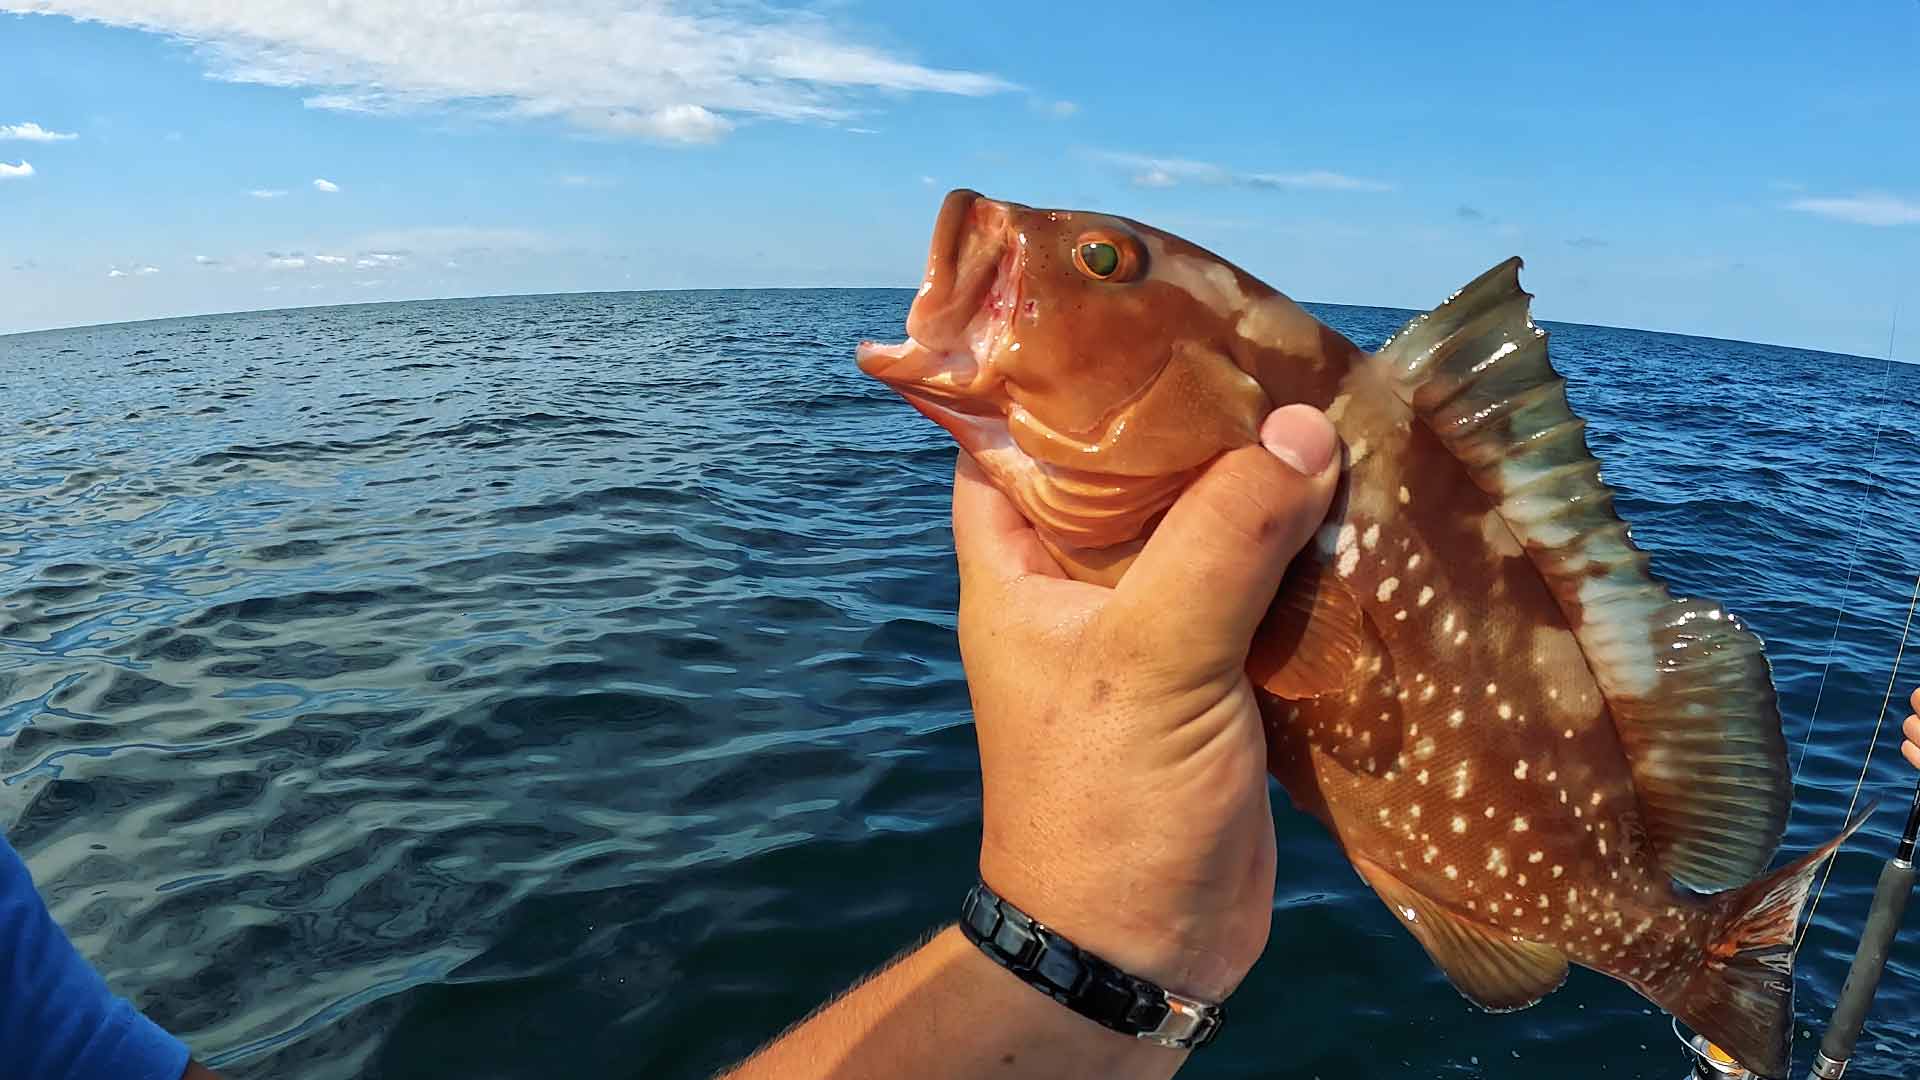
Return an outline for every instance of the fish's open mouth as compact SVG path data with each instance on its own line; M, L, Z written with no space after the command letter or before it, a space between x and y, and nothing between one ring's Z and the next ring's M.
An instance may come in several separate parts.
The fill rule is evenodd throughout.
M895 345L862 342L855 357L862 371L890 385L935 420L952 429L955 425L938 413L959 414L977 419L1002 414L990 361L1007 336L1019 301L1021 251L1010 235L1007 206L964 190L951 193L944 203L934 231L925 278L907 319L909 339Z

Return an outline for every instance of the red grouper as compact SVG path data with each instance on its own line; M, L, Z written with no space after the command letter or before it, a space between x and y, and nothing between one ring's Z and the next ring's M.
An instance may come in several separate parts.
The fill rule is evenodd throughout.
M1266 413L1300 401L1325 410L1345 442L1344 480L1327 522L1290 571L1255 640L1248 667L1267 725L1270 769L1296 804L1324 823L1358 871L1463 995L1489 1011L1525 1008L1559 987L1571 960L1624 982L1764 1076L1785 1075L1792 1022L1792 937L1815 870L1852 830L1784 869L1762 876L1784 833L1791 791L1780 720L1761 641L1713 601L1673 598L1629 537L1530 314L1516 258L1493 268L1370 355L1237 266L1175 236L1113 215L1028 208L959 190L945 198L903 345L861 344L858 364L951 433L1030 522L1069 575L1101 584L1117 582L1175 496L1220 452L1254 443Z

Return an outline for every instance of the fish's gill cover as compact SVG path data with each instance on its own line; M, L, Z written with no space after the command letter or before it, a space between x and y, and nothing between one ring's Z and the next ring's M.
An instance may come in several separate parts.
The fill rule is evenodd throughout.
M1373 361L1387 365L1400 395L1468 468L1477 485L1497 501L1500 515L1543 575L1574 631L1607 702L1629 760L1650 840L1665 870L1681 885L1708 893L1749 882L1766 867L1784 832L1791 791L1778 708L1761 641L1713 601L1675 598L1650 572L1647 555L1635 546L1583 437L1585 424L1568 407L1564 380L1549 362L1547 332L1532 324L1515 257L1486 272L1434 311L1414 320L1383 347Z

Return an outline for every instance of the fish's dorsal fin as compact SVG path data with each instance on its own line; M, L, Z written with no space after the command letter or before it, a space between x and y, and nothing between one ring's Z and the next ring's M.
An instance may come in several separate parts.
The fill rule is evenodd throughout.
M1381 867L1363 858L1354 858L1355 867L1461 994L1485 1010L1500 1012L1519 1010L1534 1004L1559 987L1568 975L1566 955L1554 948L1475 923L1449 912Z
M1650 841L1665 870L1682 886L1713 892L1746 883L1765 869L1784 832L1792 789L1777 704L1761 641L1713 601L1674 598L1650 572L1647 555L1635 546L1584 438L1585 423L1568 408L1564 380L1550 365L1547 332L1532 324L1515 257L1486 272L1431 313L1417 317L1385 344L1372 362L1385 365L1400 396L1465 467L1538 569L1574 632L1607 703L1628 758Z

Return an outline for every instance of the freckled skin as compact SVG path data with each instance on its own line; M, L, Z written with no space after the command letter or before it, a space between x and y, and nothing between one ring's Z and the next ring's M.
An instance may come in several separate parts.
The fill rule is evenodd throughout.
M1298 401L1326 410L1348 446L1349 470L1320 546L1290 572L1290 584L1350 592L1362 615L1362 653L1343 670L1344 685L1302 700L1263 695L1272 770L1298 806L1323 821L1352 859L1382 868L1456 917L1555 948L1656 998L1693 972L1708 931L1706 907L1675 892L1647 844L1628 763L1605 702L1561 608L1488 497L1362 351L1273 289L1205 250L1136 222L1098 214L1028 209L956 191L944 205L907 345L864 351L861 364L951 431L1026 514L1069 574L1104 584L1118 580L1144 536L1197 468L1222 451L1251 443L1267 410ZM1109 281L1090 275L1073 252L1088 241L1116 244L1126 269ZM1263 632L1304 638L1309 629L1273 618Z

